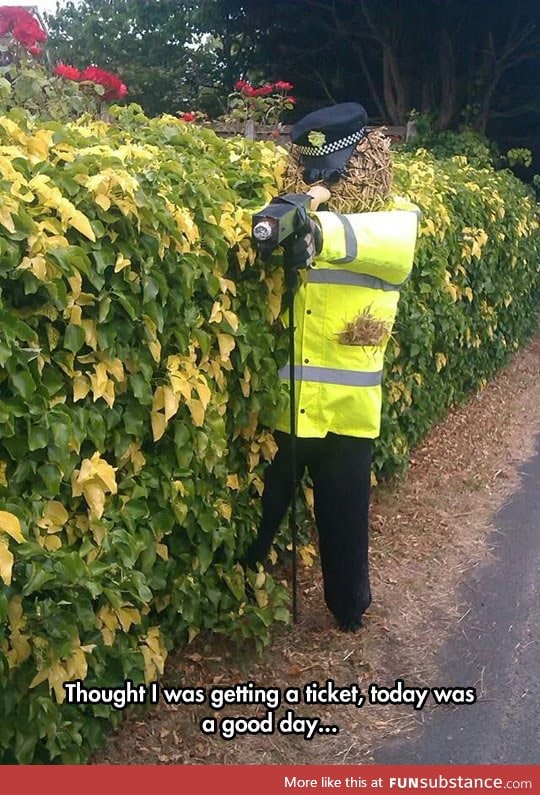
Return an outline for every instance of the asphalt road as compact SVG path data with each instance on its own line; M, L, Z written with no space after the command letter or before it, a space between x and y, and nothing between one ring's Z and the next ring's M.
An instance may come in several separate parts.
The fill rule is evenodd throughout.
M388 741L374 752L374 763L382 764L540 764L540 437L535 457L522 466L521 486L508 503L493 518L494 530L490 540L496 560L474 570L460 591L467 602L464 612L469 611L459 623L440 654L439 680L430 686L476 686L479 700L473 705L432 708L421 716L424 725L408 741Z

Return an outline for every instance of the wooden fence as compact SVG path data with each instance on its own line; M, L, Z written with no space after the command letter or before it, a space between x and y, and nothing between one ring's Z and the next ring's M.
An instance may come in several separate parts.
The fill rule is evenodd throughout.
M207 125L212 128L217 135L221 137L230 137L241 135L250 140L272 140L283 145L288 145L290 142L290 135L291 125L266 125L256 124L250 120L246 123L240 122L229 123L211 122ZM391 139L397 142L407 142L412 136L410 126L390 126L383 125L376 127L368 127L368 130L382 128Z

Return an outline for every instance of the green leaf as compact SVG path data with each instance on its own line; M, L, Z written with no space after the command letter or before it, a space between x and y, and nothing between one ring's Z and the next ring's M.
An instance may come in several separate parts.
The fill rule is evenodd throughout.
M48 583L56 582L56 574L53 572L44 570L34 563L33 562L30 576L26 581L23 588L23 594L28 596L42 589Z
M58 495L62 476L58 467L53 464L43 464L38 469L38 473L44 482L46 489L46 496L53 498Z
M205 573L210 565L212 560L213 555L211 548L207 545L203 544L199 544L197 548L197 555L200 565L200 571L201 575Z
M26 401L30 401L36 389L36 385L34 380L28 371L20 371L11 375L10 379L16 392L22 396Z
M85 330L80 326L69 323L66 328L64 338L64 347L73 352L73 353L77 353L84 344L85 340Z
M32 424L28 430L28 450L33 451L46 447L49 442L50 435L49 433L49 429L41 425Z

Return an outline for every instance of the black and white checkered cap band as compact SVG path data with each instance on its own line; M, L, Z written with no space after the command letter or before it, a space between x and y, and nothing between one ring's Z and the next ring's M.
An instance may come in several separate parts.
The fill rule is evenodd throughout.
M363 127L362 129L357 131L346 137L330 143L325 144L321 147L317 147L298 145L297 148L300 153L307 156L323 156L343 149L359 141L363 138L367 128Z

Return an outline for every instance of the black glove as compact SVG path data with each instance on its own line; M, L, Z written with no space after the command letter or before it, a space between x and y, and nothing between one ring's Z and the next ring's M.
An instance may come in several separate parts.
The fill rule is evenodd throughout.
M316 256L321 252L323 243L322 232L318 224L308 217L306 229L290 240L287 240L284 245L284 263L286 268L292 270L296 270L304 268L309 268L312 264Z

